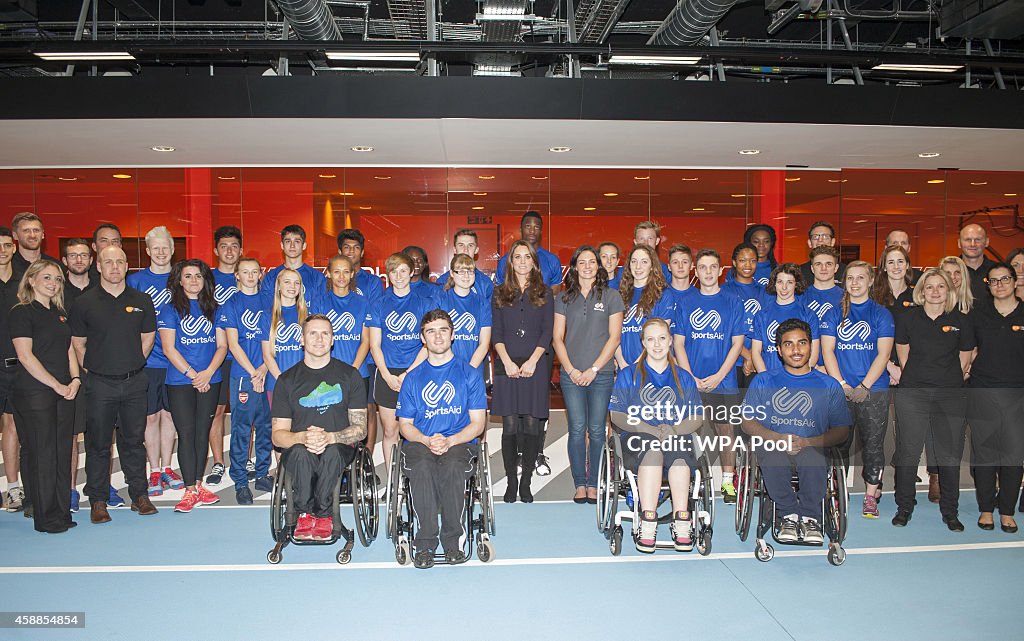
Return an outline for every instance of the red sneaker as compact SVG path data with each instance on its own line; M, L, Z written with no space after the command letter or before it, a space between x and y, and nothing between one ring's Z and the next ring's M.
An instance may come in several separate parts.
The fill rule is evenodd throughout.
M295 529L292 536L296 540L313 540L313 534L314 528L318 520L313 516L307 513L303 513L299 515Z
M187 513L192 511L199 503L200 499L198 494L191 490L186 489L182 500L175 506L174 511L177 512Z
M203 486L199 483L196 484L198 493L199 503L201 505L212 505L218 503L221 498Z
M312 539L319 541L326 541L331 539L333 534L333 524L332 517L316 517L315 525L314 525L312 533Z
M163 493L163 489L161 483L161 473L157 471L150 474L148 485L148 496L161 496Z

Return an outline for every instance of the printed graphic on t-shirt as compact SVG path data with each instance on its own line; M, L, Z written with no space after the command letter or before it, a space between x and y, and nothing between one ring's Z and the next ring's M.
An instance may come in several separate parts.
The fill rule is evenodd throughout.
M343 399L342 390L340 384L330 385L322 380L318 386L307 395L300 398L299 401L300 406L310 408L315 408L320 414L324 414L330 407L341 403Z

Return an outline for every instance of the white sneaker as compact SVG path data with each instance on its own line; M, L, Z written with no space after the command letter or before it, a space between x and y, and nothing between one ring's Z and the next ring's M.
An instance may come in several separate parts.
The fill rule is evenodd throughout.
M776 537L779 543L796 543L799 539L799 528L798 517L791 515L783 518L779 531Z
M823 545L823 533L822 528L818 521L812 518L803 517L801 524L803 542L808 544Z
M10 489L4 496L4 505L7 512L16 512L22 509L25 496L24 490L21 486Z
M657 532L658 522L656 513L650 513L646 515L642 513L639 523L639 531L635 544L638 551L645 553L652 553L656 550ZM644 516L653 516L650 520L644 518Z

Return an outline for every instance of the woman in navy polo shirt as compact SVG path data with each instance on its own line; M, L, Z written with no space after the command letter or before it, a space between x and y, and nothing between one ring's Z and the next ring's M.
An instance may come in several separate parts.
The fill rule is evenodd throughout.
M873 267L865 261L854 261L847 266L844 278L844 291L840 306L826 313L821 341L826 371L842 385L862 450L863 477L866 487L861 514L866 518L879 518L877 502L881 495L880 487L885 463L883 447L887 428L890 397L887 368L894 343L895 326L892 313L868 297L875 277Z
M215 299L213 274L205 263L196 258L175 263L167 280L172 299L164 305L158 318L158 328L169 365L166 381L170 410L178 436L178 456L183 479L186 487L184 497L175 507L176 512L189 512L198 505L210 505L219 501L219 497L202 485L201 480L205 469L212 418L218 401L222 377L220 369L227 352L227 342Z

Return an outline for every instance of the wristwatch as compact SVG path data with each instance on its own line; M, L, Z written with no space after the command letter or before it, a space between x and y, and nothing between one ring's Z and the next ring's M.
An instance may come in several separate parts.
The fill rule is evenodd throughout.
M592 366L591 368L592 372L596 374L597 372L598 374L599 370L596 366Z

